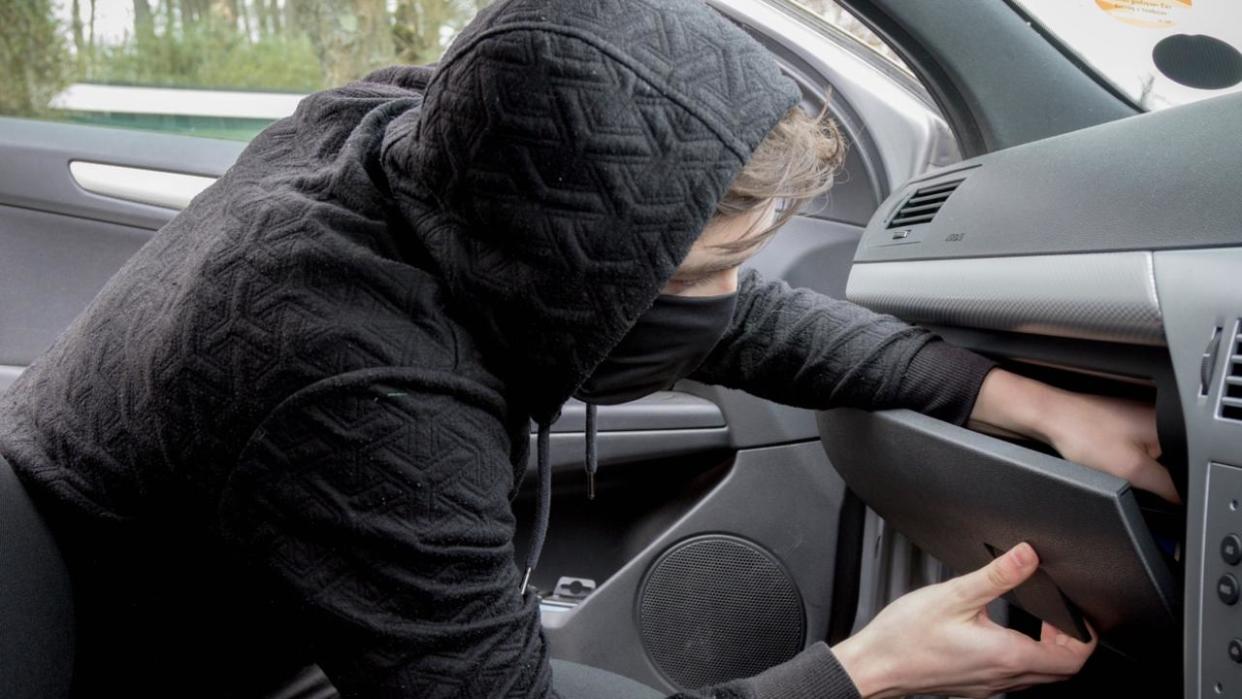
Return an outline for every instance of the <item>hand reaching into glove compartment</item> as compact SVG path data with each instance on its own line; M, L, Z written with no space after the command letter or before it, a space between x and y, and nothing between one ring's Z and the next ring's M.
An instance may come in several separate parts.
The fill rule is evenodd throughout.
M1045 623L1038 641L992 622L984 609L993 600L1016 587L1036 572L1039 562L1036 552L1024 542L975 572L912 592L890 604L858 633L833 648L834 653L865 699L921 694L978 697L1068 678L1077 672L1096 647L1097 640L1081 643Z
M1136 487L1152 492L1171 502L1179 503L1180 499L1169 472L1156 459L1161 455L1154 407L1133 401L1070 392L996 368L985 378L971 416L972 423L1044 441L1054 447L1064 458L1123 478Z

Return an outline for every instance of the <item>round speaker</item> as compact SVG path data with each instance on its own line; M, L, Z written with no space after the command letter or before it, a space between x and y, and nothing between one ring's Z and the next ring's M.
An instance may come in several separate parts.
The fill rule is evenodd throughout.
M680 688L698 687L753 675L796 655L803 647L806 631L806 617L800 592L788 570L770 552L751 541L734 536L710 534L686 539L669 548L651 565L639 589L637 614L642 644L652 662L672 684Z

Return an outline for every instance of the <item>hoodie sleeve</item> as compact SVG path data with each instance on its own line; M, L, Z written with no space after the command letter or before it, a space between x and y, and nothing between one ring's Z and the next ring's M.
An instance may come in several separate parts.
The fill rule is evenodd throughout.
M865 409L908 408L961 425L969 418L985 375L996 365L991 360L944 342L928 331L907 324L891 316L878 314L850 302L828 297L806 289L792 289L782 281L765 281L755 270L746 270L740 282L738 304L731 326L691 379L739 389L770 400L805 408L855 407Z
M317 663L344 697L392 698L433 697L546 697L552 689L535 595L521 595L513 541L516 521L508 499L514 483L507 432L498 417L499 397L468 380L440 372L396 369L356 371L320 381L282 401L250 438L219 500L219 520L223 541L255 577L259 592L290 607Z
M742 679L689 693L676 695L675 699L862 699L853 682L825 643L817 642L790 660L769 669L751 678Z
M219 527L226 546L253 578L256 592L293 612L316 661L343 696L377 698L449 696L535 698L556 697L535 595L521 595L513 542L516 521L509 502L514 476L505 428L496 415L495 395L459 377L402 369L351 372L312 384L281 403L250 438L218 502ZM769 697L851 699L857 695L849 678L822 642L785 663L754 677L679 695L683 699L765 699Z

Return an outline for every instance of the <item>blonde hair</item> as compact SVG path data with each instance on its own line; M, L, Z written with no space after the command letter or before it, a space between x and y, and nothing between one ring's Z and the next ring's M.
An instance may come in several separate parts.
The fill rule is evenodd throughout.
M816 117L809 116L801 107L795 106L788 111L754 151L750 159L735 178L726 194L718 203L714 217L725 218L747 214L771 204L773 200L781 200L783 204L774 222L758 234L745 236L740 240L718 246L733 253L762 244L805 205L828 192L844 159L845 145L836 123L828 114L826 108Z

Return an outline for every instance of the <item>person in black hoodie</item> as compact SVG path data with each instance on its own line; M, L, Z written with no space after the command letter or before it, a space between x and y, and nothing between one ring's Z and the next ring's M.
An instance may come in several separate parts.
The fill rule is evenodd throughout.
M480 13L435 68L395 67L303 100L295 114L260 133L230 170L145 245L0 400L0 448L55 529L74 578L78 620L77 696L257 696L309 662L319 663L341 694L353 697L547 697L571 690L639 696L646 691L616 677L548 663L535 594L525 585L546 531L549 497L548 428L573 394L595 403L634 397L687 376L799 406L910 407L961 424L970 418L1045 438L1089 465L1132 464L1131 480L1163 491L1159 466L1138 452L1155 450L1150 415L1029 383L895 319L736 270L772 222L772 203L757 199L728 211L744 169L799 101L798 90L757 43L699 2L688 0L507 0ZM977 694L1071 675L1092 649L1048 630L1041 644L979 618L981 606L1034 572L1035 554L1023 545L982 571L904 597L857 636L831 651L822 643L754 678L689 692L684 697L848 697L937 689ZM515 552L512 500L525 471L530 421L537 423L540 507L529 552ZM1052 413L1096 420L1098 431L1060 430L1005 406L1056 405ZM713 291L695 300L696 270Z

